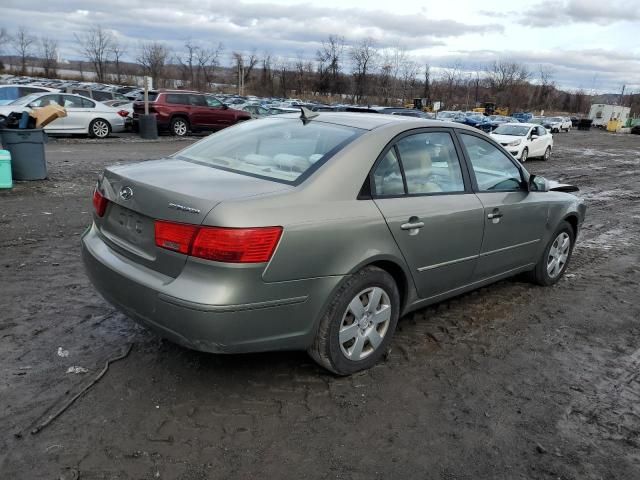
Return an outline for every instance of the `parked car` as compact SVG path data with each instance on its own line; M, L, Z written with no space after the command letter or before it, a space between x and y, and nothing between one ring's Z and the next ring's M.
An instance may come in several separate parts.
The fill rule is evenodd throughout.
M549 130L553 133L558 133L563 131L567 132L572 128L571 120L567 117L546 117L543 122L544 127Z
M66 117L56 119L44 128L47 133L56 134L86 134L95 138L106 138L111 132L116 133L124 131L125 127L125 119L128 112L117 108L113 108L79 95L56 93L35 93L22 98L0 108L0 118L8 116L12 112L31 111L52 104L56 104L64 107L67 113Z
M123 100L110 100L103 102L106 105L111 107L116 108L120 111L126 111L127 115L125 118L125 127L129 130L133 128L133 102L128 99Z
M271 115L269 108L264 107L260 105L246 105L239 109L247 112L254 118L262 118L266 116Z
M487 117L483 115L475 113L469 114L465 113L461 113L453 117L453 121L459 123L473 127L487 132L491 130L491 125Z
M53 92L58 90L52 88L32 86L6 85L0 85L0 105L7 105L21 98L34 93L40 93Z
M179 136L187 135L190 131L219 130L242 121L251 119L251 113L230 108L212 95L205 94L193 91L175 90L159 90L149 92L149 112L156 115L158 129L163 130L168 130L171 134ZM134 129L137 128L138 116L144 113L144 101L135 101L133 105L133 119Z
M530 112L516 112L511 115L512 117L517 119L519 122L524 123L528 123L535 116Z
M499 143L516 158L522 163L526 162L528 158L539 157L546 161L550 158L553 146L553 136L543 127L539 125L528 123L506 123L499 126L490 134L493 139Z
M480 131L461 125L389 115L352 113L322 113L310 115L280 115L238 125L202 140L166 159L108 167L99 178L94 194L93 224L82 236L82 258L91 281L107 300L138 322L172 341L194 349L220 353L304 349L322 366L343 376L373 366L387 351L399 317L411 311L525 271L539 285L554 285L566 270L586 209L582 199L565 192L577 190L530 174L506 150Z
M101 102L113 100L131 101L125 96L117 92L113 91L109 91L96 89L82 88L68 88L66 93L71 93L94 99Z

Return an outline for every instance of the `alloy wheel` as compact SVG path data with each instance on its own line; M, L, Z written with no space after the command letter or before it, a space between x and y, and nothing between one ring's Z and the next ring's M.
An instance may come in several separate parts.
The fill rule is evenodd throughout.
M391 302L388 294L381 287L371 287L362 291L352 299L343 315L339 331L339 340L340 348L344 356L350 360L355 361L362 360L370 355L381 345L390 325L391 317Z
M528 150L529 149L525 148L522 153L521 156L521 160L520 158L521 163L523 163L527 161L528 155Z
M187 125L185 121L183 120L176 120L173 125L174 133L178 136L182 136L186 135L187 131Z
M92 131L95 137L100 138L104 138L108 136L109 132L109 126L105 121L101 120L98 120L93 123Z
M547 147L546 151L545 149L544 159L545 161L549 160L551 153L551 148L549 147Z
M550 278L554 279L561 274L566 264L569 255L571 244L570 236L563 230L556 238L550 247L547 259L547 272Z

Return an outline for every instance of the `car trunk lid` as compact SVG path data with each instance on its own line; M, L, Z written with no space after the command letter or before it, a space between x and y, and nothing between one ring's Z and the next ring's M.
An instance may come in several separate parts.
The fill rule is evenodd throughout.
M212 209L222 201L265 194L292 187L275 182L230 172L177 159L161 160L107 168L99 183L99 190L109 202L103 217L95 217L96 224L102 236L115 251L147 267L173 277L178 275L187 259L186 255L155 247L155 220L200 225Z

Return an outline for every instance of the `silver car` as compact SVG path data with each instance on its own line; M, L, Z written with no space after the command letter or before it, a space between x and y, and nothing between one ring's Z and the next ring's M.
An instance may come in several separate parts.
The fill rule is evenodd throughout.
M94 222L82 236L82 252L88 275L100 293L128 316L174 342L198 350L220 353L294 349L307 350L319 364L343 376L373 366L385 352L401 315L524 271L539 285L554 285L565 272L587 208L572 192L578 189L530 175L517 160L481 131L463 125L398 116L356 113L306 113L301 116L288 114L248 122L223 130L165 159L107 168L100 177L94 195Z
M44 127L45 132L52 134L84 134L94 138L106 138L111 133L118 133L125 130L125 120L128 115L127 111L120 108L114 108L88 98L73 94L59 93L35 93L19 99L9 104L0 107L0 119L7 116L13 112L32 111L50 105L58 105L64 107L67 113L66 117L58 118Z

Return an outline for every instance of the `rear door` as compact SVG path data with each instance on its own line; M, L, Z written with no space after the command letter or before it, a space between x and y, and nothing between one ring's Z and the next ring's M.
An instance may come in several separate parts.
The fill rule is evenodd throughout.
M63 105L67 113L65 124L65 129L69 130L88 131L89 124L93 118L96 104L91 100L87 98L75 95L63 94Z
M472 191L467 170L463 168L459 159L459 150L450 129L429 129L400 136L382 154L372 174L372 188L375 202L385 218L389 228L411 271L420 296L427 298L452 290L469 283L475 266L482 242L483 226L483 206Z
M484 208L484 237L473 280L480 280L504 273L534 263L545 231L548 213L548 207L542 192L529 192L525 183L521 169L517 161L485 138L468 131L458 131L458 136L463 147L472 175L473 187Z

